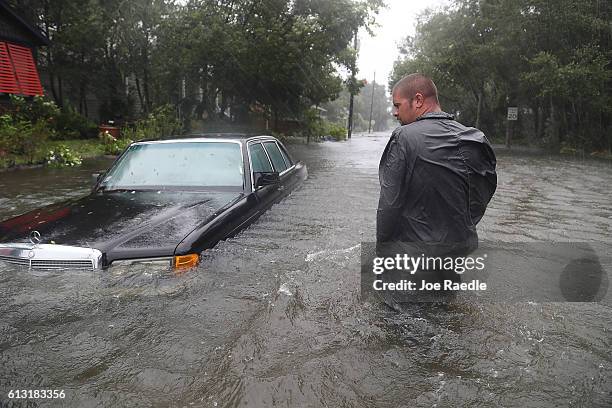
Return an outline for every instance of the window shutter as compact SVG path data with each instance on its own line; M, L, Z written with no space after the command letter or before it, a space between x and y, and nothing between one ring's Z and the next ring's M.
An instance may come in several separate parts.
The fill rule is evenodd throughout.
M12 61L16 76L17 83L20 89L20 93L27 96L42 95L43 92L38 73L30 48L8 43L9 54Z
M0 93L5 93L16 94L20 91L16 81L14 70L10 59L6 42L0 42Z

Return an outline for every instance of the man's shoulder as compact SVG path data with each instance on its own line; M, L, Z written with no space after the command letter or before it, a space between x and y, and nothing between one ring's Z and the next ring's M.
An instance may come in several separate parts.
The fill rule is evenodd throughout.
M414 122L409 124L400 126L395 129L392 133L392 137L396 138L399 141L407 142L412 141L416 138L422 136L422 127L416 122Z
M478 128L467 126L455 120L451 115L444 117L436 117L432 115L430 118L418 120L409 124L398 127L394 130L392 135L396 137L398 140L413 144L417 144L431 134L446 135L456 137L461 140L479 141L480 142L489 143L484 133Z
M414 149L421 145L424 138L426 127L422 124L418 122L412 122L412 123L405 125L400 126L395 129L392 134L392 139L396 140L398 144L409 147L412 149Z

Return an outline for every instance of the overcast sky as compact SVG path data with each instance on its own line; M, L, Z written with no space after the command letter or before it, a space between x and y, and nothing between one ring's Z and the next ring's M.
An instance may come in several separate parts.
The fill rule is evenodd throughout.
M357 78L366 78L372 82L376 70L376 82L387 84L389 75L398 56L398 44L408 35L414 35L418 15L427 8L439 8L449 4L448 0L415 1L411 0L385 0L388 7L380 12L377 20L379 27L374 29L375 37L371 37L364 31L360 32L360 45L358 63L359 72Z

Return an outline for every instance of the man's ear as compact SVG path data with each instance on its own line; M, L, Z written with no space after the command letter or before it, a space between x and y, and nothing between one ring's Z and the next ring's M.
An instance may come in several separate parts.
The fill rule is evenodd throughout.
M423 94L417 92L413 98L414 102L416 108L420 108L423 106L425 98L424 98Z

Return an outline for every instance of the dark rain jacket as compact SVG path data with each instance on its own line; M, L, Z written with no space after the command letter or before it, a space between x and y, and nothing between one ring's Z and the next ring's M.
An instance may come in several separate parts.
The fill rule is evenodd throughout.
M488 140L480 130L464 126L453 120L453 116L443 112L432 112L422 116L412 123L398 128L394 131L382 156L379 168L379 178L381 189L377 215L377 243L397 242L443 244L470 251L478 247L476 225L484 215L487 205L495 192L497 183L495 155Z

